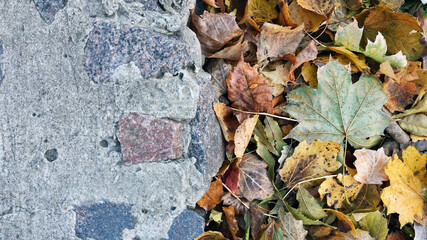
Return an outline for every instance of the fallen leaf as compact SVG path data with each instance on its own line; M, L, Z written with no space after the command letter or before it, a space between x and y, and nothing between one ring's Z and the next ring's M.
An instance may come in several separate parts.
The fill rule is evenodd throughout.
M316 59L318 52L315 41L313 40L300 52L299 52L296 58L296 62L292 64L288 77L290 81L295 81L294 71L302 64L309 61Z
M385 240L387 236L388 232L388 224L387 219L383 217L381 213L377 210L377 211L369 213L359 221L358 221L361 228L361 229L369 232L369 235L377 240Z
M298 189L298 192L296 198L298 200L299 204L298 209L306 216L312 219L317 219L315 220L321 219L327 217L327 215L319 204L316 200L306 189L302 187Z
M221 199L224 194L223 189L223 187L221 179L214 180L216 181L211 182L210 186L208 190L197 203L200 207L208 211L212 210L215 206L221 202Z
M360 69L355 65L353 61L346 56L342 54L333 54L335 53L328 55L318 56L316 60L311 61L319 67L323 66L331 60L336 60L342 64L343 65L350 65L350 69L352 73L356 72L360 72ZM357 58L355 61L360 61L361 66L360 64L359 68L365 64L365 56L362 54L355 54ZM352 53L352 52L344 48L346 51ZM317 78L316 81L317 83Z
M304 27L300 26L295 29L291 29L290 27L283 27L275 24L265 23L263 26L259 35L257 46L258 47L257 54L258 63L268 58L279 58L291 53L294 53L305 34L304 33Z
M393 79L397 79L397 78L392 67L388 61L386 61L380 64L380 69L379 71L383 74L384 74L389 77Z
M283 135L280 127L278 123L272 118L267 116L264 120L265 129L266 135L270 142L272 142L278 152L282 151L283 147L287 144L283 141Z
M219 212L215 210L212 210L209 216L209 222L212 221L217 222L215 223L221 224L222 222L222 212Z
M334 228L333 227L323 226L311 226L309 230L309 236L313 237L315 239L326 239L334 232Z
M406 116L399 120L398 121L400 127L410 133L414 134L418 136L427 136L427 113L420 113L418 114L417 114Z
M310 0L297 0L298 4L302 7L310 11L315 12L320 15L326 15L330 14L333 10L335 6L334 5L334 1L332 0L314 0L316 1Z
M359 238L356 238L357 235L355 227L353 223L344 213L331 209L325 209L325 210L330 212L334 214L339 220L343 221L349 225L352 231L353 235L357 240Z
M232 141L234 140L235 132L239 125L239 123L234 115L232 110L223 103L218 102L214 102L213 105L214 110L221 128L224 137L226 141Z
M277 238L274 238L275 228L275 226L276 224L274 220L268 223L268 225L263 225L260 230L258 234L254 236L253 234L253 239L260 240L272 240Z
M251 221L250 226L251 235L252 235L254 239L255 239L258 234L259 230L260 232L261 225L263 221L264 215L264 213L263 209L259 206L255 204L251 204L250 206L249 213Z
M248 6L248 15L252 17L257 23L271 22L273 20L277 19L279 14L275 7L277 5L277 1L275 0L250 0Z
M295 149L293 155L289 158L287 158L283 166L279 171L279 173L286 186L289 187L301 181L312 179L333 174L342 165L337 159L337 155L341 148L339 144L335 142L322 142L318 140L313 141L308 145L304 139Z
M204 3L215 8L219 8L220 7L216 4L216 0L203 0Z
M215 53L216 52L232 39L243 34L243 31L240 29L235 20L235 17L224 13L213 14L206 11L205 10L202 16L198 16L193 13L191 15L191 25L201 45L203 54Z
M338 209L342 207L344 202L347 198L350 202L354 200L357 196L362 188L363 185L358 182L352 177L349 175L345 175L343 179L343 174L340 174L336 177L332 178L327 178L320 186L318 191L322 198L326 197L328 206Z
M258 115L256 115L243 121L236 131L234 140L235 144L235 147L234 152L236 156L238 159L242 158L245 152L245 150L250 140L255 127L258 120Z
M279 16L278 21L279 24L285 26L290 26L294 28L297 27L297 24L293 22L292 21L290 18L289 6L287 2L288 1L279 1L280 12Z
M213 86L216 93L217 98L227 93L226 77L227 78L229 74L229 73L232 69L232 66L221 59L210 59L206 65L206 70L211 76L211 81Z
M363 71L368 69L370 68L366 65L364 57L363 59L361 58L357 55L347 49L348 48L342 47L329 47L327 48L339 54L341 54L348 58L356 67L357 67L358 71L364 72Z
M381 32L385 39L388 47L387 52L389 54L395 54L400 51L410 60L418 60L421 56L423 50L423 46L419 41L422 36L422 30L419 26L416 18L411 16L407 13L393 12L390 8L383 4L380 4L373 8L364 10L363 12L355 16L356 20L364 26L364 35L372 41L377 37L378 32Z
M273 96L277 96L281 95L284 91L285 86L288 84L289 80L288 76L290 69L291 63L289 62L285 64L281 63L272 64L271 68L274 68L274 70L264 70L260 72L266 77L269 82Z
M287 207L286 207L296 220L300 220L304 222L302 223L305 225L323 225L327 226L327 224L323 223L324 222L318 220L314 220L308 217L302 213L300 209L296 209L291 207L292 206L287 205Z
M361 52L362 50L360 47L360 42L362 38L363 32L363 28L359 28L356 20L352 21L354 22L348 24L344 27L340 26L338 26L335 36L335 44L339 46L343 46L347 48L348 50L352 51Z
M315 64L307 62L305 63L304 63L301 70L301 74L305 80L311 88L317 88L317 71L318 67Z
M249 49L247 40L242 42L239 42L232 46L227 47L211 55L209 54L206 56L209 58L217 58L229 60L234 61L238 61L241 57L242 55L245 56L245 54Z
M195 240L226 240L226 239L221 232L212 231L208 231L206 232L205 232L200 236L194 239Z
M289 239L298 240L302 240L306 238L307 232L303 227L303 222L300 220L296 220L291 213L287 212L285 212L283 208L280 208L278 214L278 223L280 224L280 228L282 231L282 239L288 240Z
M361 230L362 229L357 229L354 235L352 232L342 233L337 234L337 236L333 236L328 239L335 240L375 240L375 238L371 237L369 234L369 232Z
M290 21L297 24L299 26L305 25L304 26L304 28L309 32L313 32L317 31L322 23L328 19L326 17L321 15L305 9L299 5L297 1L293 1L289 6L289 11Z
M250 201L256 199L260 200L265 199L271 196L274 191L273 186L268 176L267 167L269 166L263 160L259 159L256 155L252 154L245 154L242 159L239 166L241 177L240 175L239 185L237 193L245 198Z
M379 2L383 3L390 7L391 8L396 11L397 10L399 9L404 1L405 0L379 0Z
M230 193L226 193L223 197L222 199L223 201L223 205L229 206L233 206L237 214L242 215L244 215L248 209L245 207L249 205L249 201L246 201L248 200L242 198L240 200L236 198ZM246 206L244 205L245 203L246 205Z
M229 5L227 5L229 7L229 11L235 11L236 15L236 17L239 21L239 24L243 24L248 14L248 0L227 0L226 3L227 4L228 1Z
M235 68L230 73L227 79L228 93L228 97L232 103L233 107L246 111L272 113L272 93L268 82L258 71L255 67L252 67L241 59ZM240 123L250 115L243 113L236 114L236 115Z
M233 162L228 168L226 172L222 175L223 182L233 194L235 194L238 187L240 176L240 170L236 163L237 162Z
M371 144L367 138L382 135L385 128L389 125L390 117L382 113L381 109L382 105L386 102L387 98L382 89L381 83L375 77L363 74L355 84L352 84L351 78L349 70L336 61L332 60L318 70L318 89L312 89L304 84L298 88L288 93L287 97L288 101L284 109L287 112L293 117L299 120L299 124L293 128L287 138L293 138L299 141L305 140L310 142L317 139L325 141L333 141L339 143L343 146L343 142L346 137L351 145L357 148L369 148Z
M240 240L243 238L238 237L237 234L239 230L239 227L237 221L235 217L235 210L233 206L229 206L227 207L222 207L222 209L225 215L227 223L228 223L227 226L231 233L234 240Z
M398 119L396 118L401 118L405 116L411 115L419 113L427 112L427 97L424 97L413 107L400 114L394 115L393 118Z
M427 188L427 172L426 168L427 160L427 154L420 154L413 145L402 151L402 157L403 161L401 161L397 155L393 155L386 167L385 172L390 177L390 186L384 188L381 194L381 198L387 209L387 214L398 213L401 227L402 227L407 223L413 223L416 214L421 217L426 213L423 213L423 201L422 189Z
M388 178L384 171L385 167L390 159L384 152L384 148L381 148L376 151L363 148L363 149L354 151L354 156L357 158L354 164L357 170L357 174L354 177L354 179L363 184L382 184L383 181L387 181Z

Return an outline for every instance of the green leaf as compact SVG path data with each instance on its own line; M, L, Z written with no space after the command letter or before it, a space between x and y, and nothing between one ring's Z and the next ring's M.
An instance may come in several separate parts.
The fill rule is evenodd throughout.
M299 124L291 130L287 138L292 138L301 141L305 139L310 142L319 139L323 141L334 141L338 143L342 146L346 138L352 146L362 146L366 148L371 147L367 138L375 136L382 135L384 130L388 125L390 121L390 117L382 113L381 108L387 100L387 97L383 91L381 83L374 76L362 74L359 80L354 84L352 84L350 71L338 62L331 59L326 65L318 69L318 89L312 89L304 84L298 88L288 93L288 102L284 109L285 111L298 120Z
M273 180L274 180L274 176L275 160L273 156L271 155L266 146L265 146L257 135L254 135L254 138L257 144L257 147L256 152L268 165L268 174L270 179Z
M406 116L399 120L399 124L401 128L415 135L420 136L427 136L427 118L426 113L420 113L418 114L417 114Z
M296 197L299 203L299 205L298 209L306 216L312 219L317 219L315 220L321 219L327 217L327 215L323 210L316 200L305 188L301 187L299 189Z
M222 212L216 211L217 210L212 210L209 216L209 221L214 221L219 224L222 222Z
M373 237L378 240L385 240L387 236L388 232L387 223L387 219L383 217L381 213L379 211L375 211L368 214L359 221L359 224L363 230L368 231L369 231L370 236Z
M288 239L297 240L303 240L307 234L307 232L304 228L303 225L303 221L299 220L296 220L291 213L287 212L285 212L283 208L280 208L278 214L278 222L282 231L283 239L288 240Z
M264 121L266 135L269 141L269 142L274 143L276 149L280 154L280 152L286 144L283 140L283 134L281 129L279 125L276 121L269 117L266 117Z
M260 141L268 150L274 154L274 155L279 156L279 154L275 147L274 146L274 140L272 141L269 139L267 139L266 130L260 121L258 119L258 121L255 127L254 132L255 135L258 136L258 141Z
M288 205L287 204L287 208L291 214L292 214L295 219L303 221L303 225L319 225L330 226L318 220L314 220L307 217L299 210L291 207Z
M335 43L340 46L343 46L352 51L361 52L362 52L360 48L360 42L362 38L363 30L363 28L359 28L356 20L353 21L353 22L349 24L344 27L338 26L335 37Z

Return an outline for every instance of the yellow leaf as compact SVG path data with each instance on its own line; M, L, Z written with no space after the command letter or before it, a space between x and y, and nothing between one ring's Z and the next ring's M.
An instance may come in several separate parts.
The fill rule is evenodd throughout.
M289 62L285 64L284 64L280 62L272 65L272 67L275 69L271 71L264 70L260 72L267 78L267 79L270 85L273 97L274 96L278 96L283 93L284 89L284 88L287 84L289 80L288 76L291 63Z
M334 1L332 0L314 0L316 1L310 0L297 0L298 4L302 7L310 11L315 12L321 15L327 15L332 12L332 11L334 8Z
M356 230L353 223L352 222L344 213L331 209L323 209L330 212L334 214L338 219L343 221L345 222L351 227L352 231L354 237L356 237Z
M339 174L336 178L329 178L324 181L320 186L318 191L322 198L326 196L328 206L337 208L341 208L347 197L349 201L355 200L357 196L362 188L363 185L356 181L353 177L349 175L345 175L343 179L343 174Z
M317 78L317 71L318 69L316 65L312 63L307 62L305 63L304 63L301 70L301 74L305 80L311 88L317 88L317 83L318 85Z
M329 47L327 48L337 53L342 54L349 58L355 65L359 70L359 71L362 71L370 68L365 64L364 58L363 60L358 57L359 56L355 54L349 50L344 47Z
M277 4L277 0L250 0L248 6L248 15L252 17L256 22L260 23L269 22L273 20L278 18L278 11L274 8Z
M327 20L327 18L314 12L305 9L298 4L297 1L293 1L289 6L289 15L291 23L295 23L299 26L304 25L306 30L310 32L314 32L317 31L320 26L323 22Z
M356 66L349 58L344 55L338 54L330 54L332 55L322 56L318 56L318 58L312 62L317 63L323 63L325 64L329 62L329 60L339 60L337 61L344 65L349 65L350 63L351 72L358 72L360 71ZM355 55L364 62L364 55L362 54L358 54L360 55Z
M388 214L395 213L399 213L399 220L402 228L407 223L413 223L415 217L417 216L421 218L424 216L423 209L423 202L422 189L427 187L427 173L426 168L427 158L427 154L420 154L414 146L410 146L402 152L402 162L397 155L393 155L384 172L390 177L390 186L383 189L381 196L382 200L388 209Z
M353 177L359 182L365 184L382 184L382 181L387 181L389 177L385 174L384 169L389 160L389 157L385 155L383 147L376 151L363 148L363 149L354 151L354 156L357 158L354 164L357 170L357 174Z
M235 143L235 147L234 151L236 156L240 159L242 158L245 152L245 150L251 138L254 129L258 120L259 115L256 115L252 117L244 120L241 125L237 128L234 138Z
M304 140L296 147L292 156L286 160L284 165L279 171L279 173L286 186L291 186L301 181L307 180L324 176L330 175L336 171L342 164L337 159L337 155L341 148L338 143L329 141L328 142L324 142L317 140L313 141L309 144Z

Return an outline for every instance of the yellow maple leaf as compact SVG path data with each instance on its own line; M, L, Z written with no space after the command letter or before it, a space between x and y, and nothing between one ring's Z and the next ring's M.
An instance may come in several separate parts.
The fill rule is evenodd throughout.
M427 187L427 172L426 168L427 158L427 154L420 154L414 146L410 146L402 152L402 162L397 155L394 155L385 168L385 173L390 177L390 186L383 189L380 197L388 209L388 214L393 213L398 213L401 227L408 223L413 223L415 218L424 218L423 205L424 201L422 195L423 189Z
M343 179L343 174L339 174L336 178L329 178L324 181L320 186L318 191L322 198L326 196L328 206L337 208L341 208L346 198L350 201L356 199L359 193L362 188L363 184L361 184L357 181L350 175L345 175Z

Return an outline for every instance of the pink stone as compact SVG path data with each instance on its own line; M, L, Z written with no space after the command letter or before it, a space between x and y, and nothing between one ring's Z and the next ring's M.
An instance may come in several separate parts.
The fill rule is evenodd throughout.
M125 113L120 120L116 135L121 146L121 151L124 164L133 164L143 162L161 161L169 159L175 159L181 157L183 151L182 140L182 125L183 124L166 119L161 119L148 115L140 115L136 113Z

